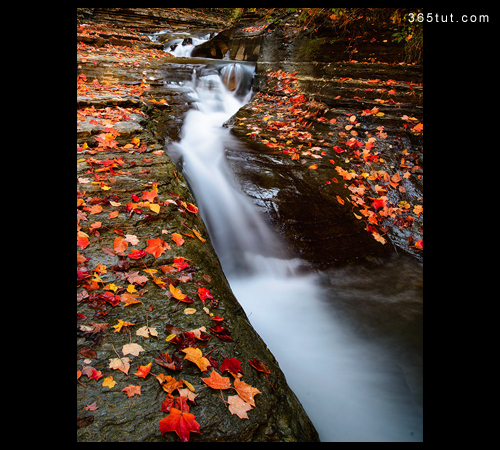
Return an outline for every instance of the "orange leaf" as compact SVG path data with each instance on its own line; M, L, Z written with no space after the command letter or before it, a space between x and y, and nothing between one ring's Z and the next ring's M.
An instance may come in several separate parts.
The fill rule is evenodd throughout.
M232 414L237 416L241 419L249 419L248 415L247 413L253 409L251 405L245 402L238 396L233 396L228 398L229 409Z
M202 377L202 381L210 387L210 388L218 390L224 390L231 389L231 383L230 378L220 376L214 369L211 375L208 379L203 379Z
M186 355L185 359L192 362L197 365L202 372L206 372L211 365L210 361L204 357L200 349L196 348L189 348L182 350Z
M129 386L124 389L121 391L127 393L128 398L130 398L137 395L140 396L141 396L141 386Z
M140 366L138 372L134 374L134 375L144 379L150 374L152 366L152 363L151 363L147 366Z
M146 253L153 255L156 259L160 257L166 250L171 248L168 245L163 239L159 238L160 239L156 239L148 240L148 248L145 249Z
M262 393L259 390L253 387L238 379L235 379L234 385L239 397L247 403L255 407L256 406L254 398L257 395Z
M129 245L129 243L122 237L120 236L116 238L114 244L114 249L119 255L120 253L122 254L128 249Z
M176 288L172 285L170 285L170 291L175 299L182 301L185 300L187 297L187 295L183 294L181 290Z
M177 246L177 247L181 247L184 243L185 242L180 234L175 233L172 235L172 239L176 242Z
M149 191L143 192L143 197L142 195L143 200L149 201L152 202L158 197L158 193L157 192L153 190L154 191Z
M96 214L100 214L103 210L103 208L99 205L94 205L90 210L90 214L92 215Z
M400 183L402 179L400 174L398 171L392 178L392 182L395 183Z
M183 386L183 382L181 381L177 381L174 377L166 376L162 374L161 374L156 377L156 378L165 392L170 395L171 394L175 391L182 388Z

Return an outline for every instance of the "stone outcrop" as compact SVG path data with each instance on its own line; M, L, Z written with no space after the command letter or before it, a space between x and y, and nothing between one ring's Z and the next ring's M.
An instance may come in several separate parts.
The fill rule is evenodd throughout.
M193 51L192 56L217 59L228 59L236 61L244 61L257 62L262 48L263 36L263 32L245 32L243 24L238 26L230 28L221 32L213 39L196 47Z
M220 28L226 26L227 22L217 17L213 14L207 14L206 8L191 9L179 8L94 8L93 15L93 20L97 22L109 22L120 27L152 30L156 28L164 30L166 27L187 28L212 26Z

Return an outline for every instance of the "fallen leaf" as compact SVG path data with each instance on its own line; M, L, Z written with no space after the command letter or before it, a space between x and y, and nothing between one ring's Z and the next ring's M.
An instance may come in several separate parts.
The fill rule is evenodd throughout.
M114 381L113 377L107 377L104 381L102 386L105 387L109 387L107 388L111 389L115 387L117 383Z
M150 328L146 326L137 331L136 334L138 336L143 337L147 339L149 339L150 336L157 337L158 337L158 333L156 329L154 328Z
M169 353L167 351L166 353L160 354L158 358L155 359L155 362L159 365L163 367L167 368L173 371L179 371L183 370L183 366L181 360L180 362L179 356L175 355L175 359L170 357Z
M237 395L228 398L229 409L232 414L237 416L241 419L249 419L247 413L253 409L251 405L247 403L243 400Z
M254 359L255 360L249 360L250 365L256 370L260 372L265 374L269 381L270 379L271 371L268 367L258 360Z
M201 301L205 303L206 300L209 299L214 299L212 293L207 289L199 286L198 295Z
M241 378L244 374L244 373L241 366L241 362L235 358L229 359L226 358L223 363L220 369L221 373L224 374L224 372L229 371L234 378Z
M141 396L141 386L128 386L121 391L126 393L129 399L130 398L136 396Z
M128 375L129 373L131 360L128 358L118 358L110 360L110 364L109 368L113 370L119 370L125 374Z
M122 237L120 236L115 239L114 245L114 249L117 254L122 254L128 249L129 245L129 243Z
M175 232L172 236L172 238L175 242L177 245L177 247L181 247L185 242L180 234L176 233Z
M183 301L187 299L187 295L183 294L181 290L176 288L172 285L170 285L170 291L173 297L180 301Z
M197 365L202 372L206 372L211 365L210 361L204 357L201 350L197 348L190 347L182 350L186 355L185 359Z
M156 213L157 214L159 214L161 209L160 205L156 204L150 204L150 210Z
M162 435L169 432L174 432L178 435L182 442L189 442L190 438L190 433L192 432L200 434L200 425L196 421L196 416L189 413L182 413L179 409L172 408L169 416L166 418L160 421L160 431Z
M148 240L148 248L145 249L145 252L152 255L157 259L168 249L170 250L170 247L163 239L159 238L160 239L156 239Z
M136 376L144 379L150 374L152 367L152 363L150 363L150 364L146 366L142 366L138 367L138 372L134 374Z
M136 246L140 242L137 236L131 235L126 235L125 238L125 240L133 246Z
M115 329L115 333L119 333L122 329L123 327L134 326L135 324L127 322L125 322L121 320L120 319L118 325L112 327Z
M254 398L257 395L262 393L259 390L253 387L238 379L234 380L235 389L242 400L246 402L255 407L256 406Z
M176 390L180 389L184 385L182 381L178 381L174 378L170 376L166 376L162 374L160 374L160 375L156 377L162 388L167 394L171 394Z
M141 352L145 352L145 351L140 345L136 344L128 344L123 347L122 352L124 356L131 355L138 357Z
M203 379L202 377L202 381L211 388L213 389L220 390L224 390L231 389L232 387L230 378L220 376L214 369L211 375L208 379Z

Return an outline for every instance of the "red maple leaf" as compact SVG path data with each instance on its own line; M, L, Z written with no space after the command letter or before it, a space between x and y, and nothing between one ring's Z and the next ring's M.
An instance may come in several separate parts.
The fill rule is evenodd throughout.
M201 301L205 303L206 300L209 299L214 299L213 295L211 294L210 290L200 287L199 286L198 295Z
M142 258L146 256L146 251L140 251L136 249L131 253L128 256L129 258L133 260L137 260Z
M386 206L386 202L384 199L380 198L380 199L375 200L372 205L373 208L377 210Z
M162 435L169 432L174 432L178 435L182 442L189 442L191 432L201 434L200 430L200 426L196 421L196 416L189 413L183 413L179 410L171 407L171 412L168 417L160 421L160 430Z
M226 371L228 371L237 379L239 374L244 375L244 373L241 366L241 362L235 358L229 359L226 358L223 363L220 370L222 374Z

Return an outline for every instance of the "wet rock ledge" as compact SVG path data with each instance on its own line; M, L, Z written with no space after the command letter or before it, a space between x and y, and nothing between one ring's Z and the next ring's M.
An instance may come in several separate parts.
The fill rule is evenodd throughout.
M107 45L99 47L78 43L77 61L77 442L180 442L176 432L160 432L160 423L177 409L195 416L201 433L190 432L190 442L318 442L317 433L297 398L288 385L278 363L250 324L246 315L230 289L186 182L163 150L164 131L160 120L165 115L182 117L186 107L185 102L171 98L168 103L155 96L155 76L159 76L160 54L150 49L145 53ZM243 396L234 389L222 391L210 388L203 380L209 378L215 370L235 386L237 376L253 389L255 406L248 412L249 419L241 419L228 408L229 397ZM187 349L201 352L204 358L187 358ZM253 403L247 395L245 404Z

